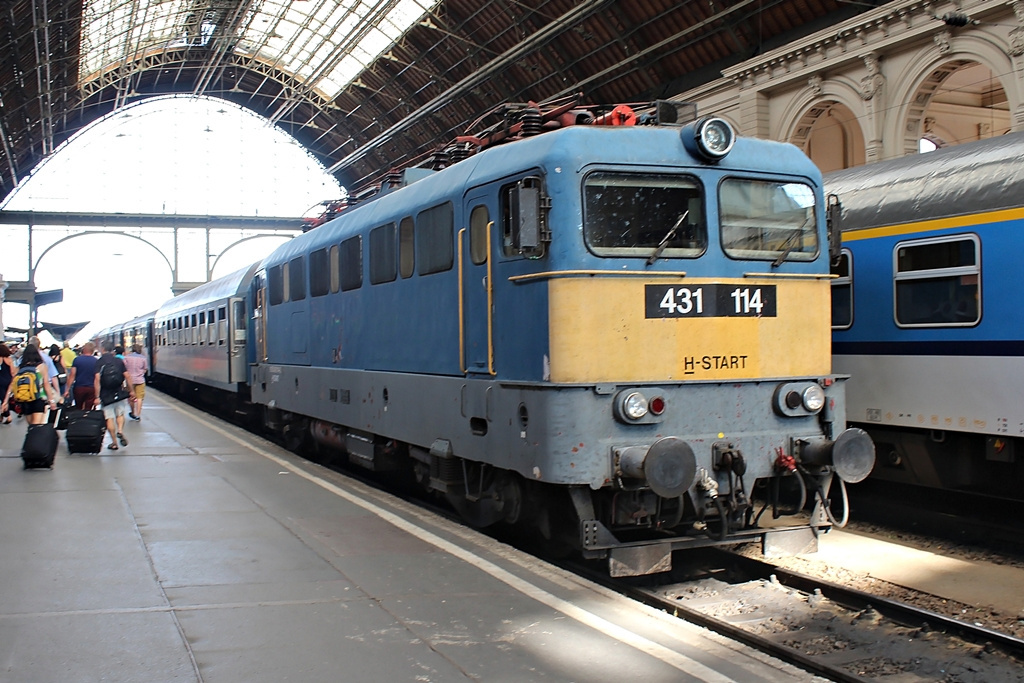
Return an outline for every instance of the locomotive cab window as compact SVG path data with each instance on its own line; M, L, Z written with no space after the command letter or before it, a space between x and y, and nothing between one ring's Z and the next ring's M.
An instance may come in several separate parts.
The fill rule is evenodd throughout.
M847 249L842 249L838 261L831 267L831 274L835 276L831 283L831 303L832 321L831 325L833 329L847 329L853 325L853 298L851 261L852 257L851 252Z
M707 235L702 187L697 180L689 176L608 172L593 172L584 180L584 230L587 247L597 256L632 256L650 258L658 249L660 258L695 258L703 254L707 246ZM670 237L662 248L661 244L666 236Z
M735 259L785 261L812 261L817 257L819 249L814 191L811 187L802 183L731 178L722 182L719 193L719 208L723 249L728 256Z
M937 327L974 326L981 318L980 293L980 243L976 235L957 236L910 241L897 244L894 253L895 320L900 327L928 326Z
M500 188L502 222L502 248L504 256L522 256L538 258L543 256L546 243L550 241L550 236L546 226L546 212L550 205L550 199L544 195L541 177L530 176Z

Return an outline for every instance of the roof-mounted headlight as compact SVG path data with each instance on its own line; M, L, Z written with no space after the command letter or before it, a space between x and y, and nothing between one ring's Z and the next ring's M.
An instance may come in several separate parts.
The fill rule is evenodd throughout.
M690 126L684 127L680 133L684 146L690 153L709 161L715 162L725 157L731 150L735 142L736 136L732 127L726 120L715 117L702 118Z

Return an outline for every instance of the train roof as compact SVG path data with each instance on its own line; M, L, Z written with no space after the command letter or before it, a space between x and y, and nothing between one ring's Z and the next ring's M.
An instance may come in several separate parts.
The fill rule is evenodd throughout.
M464 190L536 168L544 168L549 172L581 172L591 165L607 164L675 168L712 168L741 171L759 170L809 178L816 184L820 182L820 173L803 152L791 144L752 138L738 138L731 153L714 165L689 155L682 144L681 127L657 126L585 126L579 125L488 148L443 170L430 174L409 185L347 210L341 216L280 246L262 262L264 268L281 263L303 253L333 244L351 229L361 229L394 221L445 201L461 198Z
M1024 133L1011 133L999 137L964 144L827 174L824 178L826 193L837 195L842 206L842 230L870 228L1021 206L1024 190Z
M157 317L169 316L179 311L202 305L208 302L219 301L232 296L239 296L245 294L254 275L260 264L257 262L230 274L203 284L164 303L155 313Z

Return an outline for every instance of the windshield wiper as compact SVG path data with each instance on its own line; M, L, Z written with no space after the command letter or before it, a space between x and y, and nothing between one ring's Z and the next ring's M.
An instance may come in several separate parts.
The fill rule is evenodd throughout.
M783 251L777 259L771 263L771 267L776 268L780 266L792 252L796 247L796 242L798 238L804 235L804 228L811 222L811 217L808 217L785 241L782 246Z
M677 232L684 222L689 214L689 210L686 210L679 218L674 225L665 235L659 243L655 250L646 262L647 266L654 264L661 255L669 243L675 236Z

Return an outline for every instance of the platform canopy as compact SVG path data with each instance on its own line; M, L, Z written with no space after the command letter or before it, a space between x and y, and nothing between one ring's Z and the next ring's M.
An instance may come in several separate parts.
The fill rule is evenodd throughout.
M579 92L591 103L622 103L667 98L720 76L722 69L884 3L871 0L499 0L491 2L476 0L10 0L0 12L0 196L4 196L63 141L88 124L126 104L156 95L181 94L219 96L251 109L294 136L348 187L425 156L463 132L503 102L550 101Z

